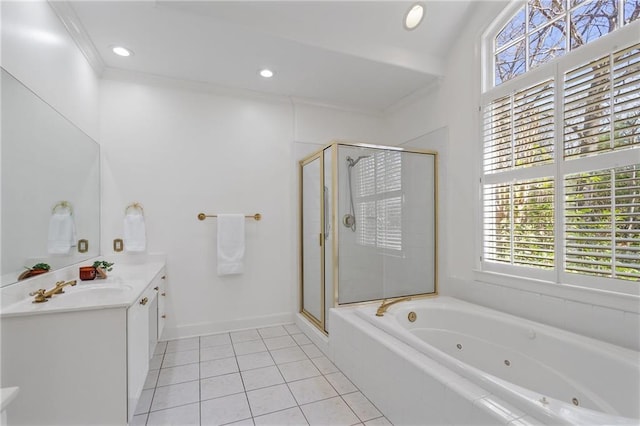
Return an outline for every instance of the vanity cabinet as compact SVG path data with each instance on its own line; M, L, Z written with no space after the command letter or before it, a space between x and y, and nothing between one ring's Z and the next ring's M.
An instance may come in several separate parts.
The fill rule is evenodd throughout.
M145 268L148 278L131 280L133 291L131 298L127 303L97 305L90 309L66 308L54 310L54 300L32 308L29 314L13 314L3 312L2 320L1 373L1 386L20 386L20 395L12 403L10 421L12 425L127 425L131 419L141 394L160 329L158 319L164 272L164 264L156 268ZM61 302L65 294L56 296ZM32 304L29 299L24 306Z

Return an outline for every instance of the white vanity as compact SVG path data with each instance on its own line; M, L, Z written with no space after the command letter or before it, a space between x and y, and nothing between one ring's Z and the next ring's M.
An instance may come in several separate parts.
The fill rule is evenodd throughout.
M155 346L163 331L166 288L165 265L163 261L151 261L134 265L122 264L117 261L114 269L105 280L77 281L77 285L64 287L65 293L54 295L48 302L35 304L28 294L40 288L50 289L57 280L77 279L77 267L64 271L44 275L33 280L2 289L1 336L1 387L20 387L19 396L12 402L9 413L9 425L89 425L94 424L125 425L130 421L143 388Z

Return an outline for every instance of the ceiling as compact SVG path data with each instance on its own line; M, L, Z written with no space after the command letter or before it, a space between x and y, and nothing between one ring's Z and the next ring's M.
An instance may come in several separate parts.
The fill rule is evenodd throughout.
M426 15L420 26L412 31L405 30L402 24L404 15L413 2L391 1L159 1L68 1L76 24L91 48L106 68L121 69L233 88L287 96L296 99L372 111L384 111L412 93L437 81L442 75L448 51L472 10L473 0L447 1L425 1ZM110 48L115 45L123 45L135 51L133 56L125 58L114 55ZM272 69L276 75L270 79L261 78L257 72L264 67Z

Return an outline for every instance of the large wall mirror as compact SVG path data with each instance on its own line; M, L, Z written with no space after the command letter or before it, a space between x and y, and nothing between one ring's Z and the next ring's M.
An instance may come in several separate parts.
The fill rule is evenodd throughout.
M42 262L50 265L52 270L78 263L99 255L100 241L100 190L99 147L97 143L2 68L1 81L1 260L1 287L15 283L25 268ZM56 243L56 235L66 235L70 221L75 230L71 244L67 248Z

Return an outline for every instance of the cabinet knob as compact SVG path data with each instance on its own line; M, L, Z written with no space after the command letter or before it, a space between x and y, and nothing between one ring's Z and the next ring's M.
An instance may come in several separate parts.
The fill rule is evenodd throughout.
M166 314L164 314L160 316L164 319L165 317L166 319Z
M159 286L155 286L157 287L154 287L154 290L158 291L159 290Z
M165 278L166 280L166 275L165 275L160 278L164 280Z
M166 296L166 292L164 292L160 294L163 296Z
M146 305L148 301L148 298L147 297L143 297L145 298L141 299L140 304L142 305Z

